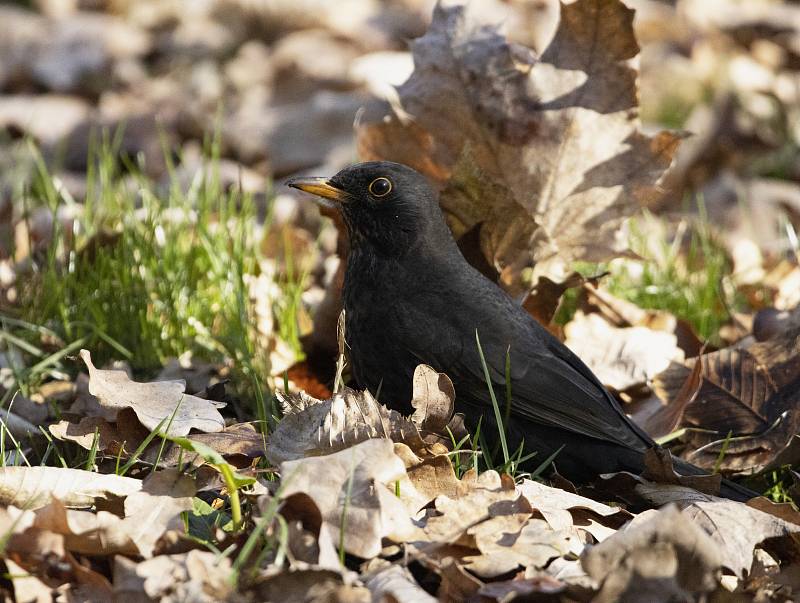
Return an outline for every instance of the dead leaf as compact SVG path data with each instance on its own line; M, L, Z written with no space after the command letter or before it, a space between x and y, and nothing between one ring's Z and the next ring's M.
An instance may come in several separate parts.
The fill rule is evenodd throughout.
M114 593L119 600L135 600L143 595L152 600L160 601L173 599L191 601L198 603L212 603L225 600L233 594L230 586L231 564L229 559L207 551L193 550L185 554L175 555L164 555L138 562L119 556L115 557L114 572Z
M719 495L722 479L721 475L717 474L709 475L679 475L673 467L673 457L669 451L660 447L656 447L647 450L644 455L645 467L641 478L660 484L675 484L688 487L703 493L715 496Z
M545 520L530 519L530 514L512 514L493 517L469 529L468 534L474 537L480 556L468 556L464 558L466 568L483 578L493 578L507 573L519 567L542 569L551 559L565 555L570 552L570 533L566 530L553 530Z
M722 499L708 501L697 501L685 507L682 513L705 531L712 539L720 557L721 563L740 577L750 570L753 560L754 549L768 539L784 539L792 543L800 530L800 525L794 524L744 504ZM792 548L796 550L796 544L791 544Z
M598 314L585 314L578 312L570 323L566 325L564 330L566 337L565 344L589 366L603 384L618 391L622 391L641 386L666 369L672 361L682 362L685 354L677 345L677 340L674 334L639 326L622 328L613 327Z
M453 415L454 408L455 392L453 384L447 375L437 372L430 366L422 364L416 367L413 377L413 392L411 404L415 410L410 420L417 425L420 430L436 434L442 433Z
M416 425L396 411L378 403L368 391L356 391L346 387L327 400L320 401L302 392L298 394L276 393L284 406L285 415L267 441L266 457L274 464L296 459L335 452L372 438L387 438L408 444L413 450L424 446Z
M67 509L59 499L53 497L49 504L37 510L35 516L34 527L63 535L65 548L73 552L91 555L109 555L116 554L139 555L148 558L152 556L157 542L169 528L184 530L180 514L192 508L191 500L194 493L194 482L192 478L170 470L152 473L144 482L141 490L128 496L125 500L125 519L106 511L91 512Z
M692 402L687 404L681 425L700 429L689 431L686 437L690 446L688 460L705 469L713 469L724 445L726 449L721 462L721 468L733 473L756 472L768 467L783 450L787 449L797 429L800 388L800 327L783 332L779 337L745 347L728 348L704 355L685 364L674 363L654 380L655 392L669 405L692 372L694 361L702 364L700 389Z
M712 591L716 587L722 562L716 543L695 524L685 521L675 507L669 507L656 513L653 518L621 531L595 546L586 549L581 558L582 566L590 576L601 584L600 592L591 600L601 603L621 600L644 603L652 601L677 600L693 600L696 595Z
M396 565L391 565L366 581L366 585L372 594L372 601L412 601L420 603L436 603L437 599L430 595L418 585L407 568Z
M125 519L123 521L125 530L143 557L148 557L152 555L158 541L168 530L177 530L183 532L181 513L193 509L192 498L196 491L194 478L181 473L175 469L166 469L151 473L143 482L141 491L128 496L124 502Z
M398 90L402 111L366 116L358 129L359 151L364 159L394 160L411 166L427 175L441 191L441 202L457 238L481 223L481 249L503 276L503 281L517 292L521 269L535 262L538 274L558 273L557 267L577 259L600 261L622 254L625 245L616 237L625 218L658 194L657 183L668 166L678 145L678 136L664 132L650 138L636 129L636 71L630 64L639 51L632 29L633 11L617 1L583 0L561 6L561 20L555 35L538 60L528 48L508 42L496 27L474 18L472 5L437 5L428 33L412 43L416 71Z
M0 467L0 504L11 505L28 509L35 509L48 505L53 497L58 498L67 507L90 507L98 500L108 500L114 498L123 498L141 490L142 482L136 479L110 474L106 475L83 470L58 467L20 467Z
M364 558L376 557L382 549L381 541L384 537L401 541L414 532L408 513L402 503L394 494L394 482L406 477L403 462L394 454L391 439L369 439L341 451L322 457L314 457L280 463L282 486L280 496L284 499L295 493L305 493L313 499L322 514L323 523L335 536L344 533L344 548L348 553Z
M529 502L535 510L539 512L554 530L562 530L572 527L574 523L573 512L580 510L587 510L599 517L606 518L605 522L617 528L630 519L631 515L619 507L611 507L597 501L534 481L526 479L517 485L517 489Z
M185 385L184 381L170 381L146 383L133 382L124 371L96 369L92 363L90 353L86 350L81 350L80 355L89 370L89 392L98 399L104 411L103 417L110 421L116 420L117 414L121 409L132 408L141 423L150 430L155 429L163 419L162 430L172 436L186 436L192 428L205 432L218 432L224 428L224 420L217 409L224 404L206 400L184 393Z
M702 362L695 362L694 366L671 403L659 405L655 412L647 416L639 425L655 440L665 436L675 431L681 423L687 405L695 399L700 391Z

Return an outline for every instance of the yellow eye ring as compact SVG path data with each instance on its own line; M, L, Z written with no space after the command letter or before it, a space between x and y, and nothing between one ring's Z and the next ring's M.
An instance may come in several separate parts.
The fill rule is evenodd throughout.
M391 182L388 178L380 177L375 179L369 184L368 189L369 193L375 197L383 197L387 195L391 192L393 187Z

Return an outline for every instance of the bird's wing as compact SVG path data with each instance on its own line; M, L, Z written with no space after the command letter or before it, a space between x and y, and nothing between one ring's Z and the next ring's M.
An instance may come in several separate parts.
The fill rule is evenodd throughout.
M471 297L449 304L440 305L437 299L421 299L412 307L406 306L400 321L409 320L424 328L414 328L416 337L405 341L408 351L421 360L447 372L456 384L457 401L484 408L491 403L474 334L477 328L486 362L500 402L504 397L506 351L510 353L511 367L512 415L538 423L567 429L579 434L642 450L653 444L652 440L629 420L585 364L501 292L482 288Z

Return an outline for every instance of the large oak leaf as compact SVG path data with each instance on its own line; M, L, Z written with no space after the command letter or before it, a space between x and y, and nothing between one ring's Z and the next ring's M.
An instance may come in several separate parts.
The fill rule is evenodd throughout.
M560 275L562 265L576 259L600 261L625 253L625 237L620 237L623 220L658 194L658 183L677 149L678 137L667 132L650 137L638 131L636 72L630 61L640 52L632 28L633 11L616 0L579 0L573 4L562 5L560 23L550 44L538 59L530 49L508 41L498 27L473 19L471 5L437 6L428 33L412 43L415 71L399 89L399 106L385 107L384 114L366 114L358 127L359 150L365 159L393 160L407 164L426 174L441 192L441 204L457 238L479 227L481 249L510 289L518 292L522 268L535 264L537 272Z

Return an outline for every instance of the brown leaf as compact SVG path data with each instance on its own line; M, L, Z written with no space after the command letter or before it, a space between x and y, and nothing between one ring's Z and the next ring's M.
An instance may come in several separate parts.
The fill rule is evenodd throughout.
M436 603L437 600L419 586L407 568L396 565L391 565L366 581L366 585L372 595L374 601L412 601L420 603Z
M693 369L693 362L701 363L701 385L695 399L685 407L682 425L701 429L690 431L687 436L690 447L689 460L706 469L713 468L724 445L726 449L720 468L732 472L754 472L769 466L782 451L786 450L797 430L800 393L800 327L783 332L779 337L745 347L728 348L704 355L684 365L674 363L654 380L655 392L668 404L672 403Z
M424 446L416 425L396 411L378 403L368 391L356 391L346 387L328 400L321 401L302 393L296 394L276 393L284 407L285 415L267 441L266 457L274 464L316 455L330 454L371 438L389 438L395 441L407 443L415 450Z
M541 483L525 479L516 488L544 518L555 531L571 527L574 523L573 513L579 510L587 510L599 517L604 518L604 522L615 527L619 527L630 519L631 515L622 509L609 506L591 499L556 488L549 487Z
M675 484L688 487L701 492L715 496L719 495L722 477L718 474L710 475L692 475L684 476L677 473L674 468L672 455L667 449L656 447L647 450L644 455L645 467L641 477L659 484Z
M169 381L146 383L133 382L124 371L96 369L92 363L90 353L86 350L81 350L80 355L89 370L89 392L98 399L104 411L104 418L114 422L119 411L125 408L132 408L140 422L149 429L155 429L161 421L166 419L161 428L171 436L186 436L192 428L207 432L221 431L224 426L224 420L217 409L222 404L206 400L184 393L185 385L184 381Z
M36 511L35 527L63 535L66 550L91 555L125 554L152 557L157 542L168 529L183 529L180 513L192 509L191 499L194 494L194 483L192 478L170 470L153 473L145 480L141 490L128 496L125 500L125 519L105 511L94 513L87 511L68 510L58 498L52 498L48 505Z
M447 375L437 372L430 366L422 364L416 367L413 377L413 394L411 404L415 411L410 418L421 430L433 433L442 433L453 415L455 395L454 385Z
M19 467L0 467L0 504L36 509L48 505L53 497L59 498L66 507L88 508L100 500L107 500L113 498L123 498L141 490L142 484L140 480L112 474L106 475L83 470L58 467Z
M280 467L283 484L280 495L284 499L295 493L305 493L313 499L322 514L323 524L338 538L340 531L344 531L344 547L347 552L363 558L375 557L381 552L381 538L400 539L415 532L408 513L400 500L394 494L394 482L405 478L405 469L400 458L394 454L391 439L369 439L348 448L323 457L315 457L283 462Z
M696 398L700 390L701 382L701 373L702 363L697 361L671 403L660 405L654 413L646 417L640 426L654 439L661 438L675 431L682 421L686 406Z
M138 562L119 556L115 556L114 575L114 593L119 600L136 600L146 596L150 600L162 601L166 599L191 600L197 603L210 603L225 600L232 595L229 579L232 570L230 560L207 551L194 550L181 555L164 555Z
M427 174L442 192L441 202L457 238L481 223L481 249L503 275L503 281L516 289L522 268L535 262L540 274L576 259L599 261L622 254L625 245L616 236L624 219L658 193L658 182L677 148L678 137L664 132L650 138L637 130L636 70L629 63L639 52L632 28L633 11L617 1L581 0L561 7L561 22L549 46L537 60L527 48L508 42L496 27L473 17L472 5L437 6L428 33L412 43L416 71L398 90L402 111L366 116L358 130L359 148L364 159L385 159L403 162Z
M593 547L587 548L581 559L582 566L591 577L601 583L600 592L592 600L600 603L622 600L639 602L673 600L694 600L695 595L708 592L715 588L722 561L715 542L696 525L684 520L677 508L670 507L654 513L653 519L634 524Z
M570 550L570 535L568 530L553 530L545 520L530 519L530 513L496 516L469 529L468 534L475 538L476 545L480 552L481 556L468 556L464 558L466 568L483 578L493 578L514 570L518 567L526 567L542 568L552 559L567 554Z
M578 312L570 323L565 326L566 339L564 343L590 367L603 384L618 391L639 387L667 368L671 361L682 361L684 357L683 351L678 347L675 335L639 326L621 328L613 327L597 313L585 314Z
M687 506L682 513L709 534L719 552L722 564L740 577L750 570L753 560L754 548L768 539L784 539L791 542L800 531L800 525L788 522L744 504L722 499L709 501L697 501ZM792 547L796 552L796 543Z

